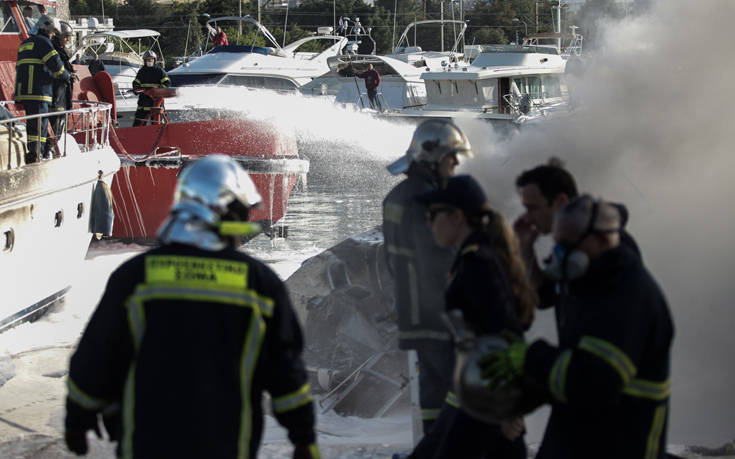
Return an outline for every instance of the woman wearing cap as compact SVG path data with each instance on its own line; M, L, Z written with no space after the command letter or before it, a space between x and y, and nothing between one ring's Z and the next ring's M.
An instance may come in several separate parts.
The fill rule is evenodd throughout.
M536 294L529 284L513 232L504 217L491 208L481 187L472 177L464 175L449 179L446 187L420 196L416 199L428 206L428 218L435 242L441 247L454 247L459 251L450 272L449 285L445 293L446 310L461 309L468 328L476 335L497 334L508 331L520 335L530 325L537 300ZM522 419L504 423L503 426L486 424L471 417L460 409L455 396L450 392L431 436L442 435L442 441L438 451L418 444L411 457L460 457L464 458L485 457L516 459L526 458Z

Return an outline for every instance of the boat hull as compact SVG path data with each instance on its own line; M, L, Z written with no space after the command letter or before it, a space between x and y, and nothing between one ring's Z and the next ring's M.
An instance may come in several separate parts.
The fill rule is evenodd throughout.
M122 169L112 189L116 222L113 237L137 240L154 239L158 229L170 212L178 173L186 164L202 156L219 153L232 156L248 171L263 199L263 207L252 210L251 219L269 226L281 219L285 214L290 193L300 178L308 172L308 160L299 159L295 139L279 132L269 123L251 121L239 118L226 118L116 129L118 141L116 148L122 159Z
M16 325L63 298L73 281L86 254L91 236L89 228L92 196L98 177L98 171L103 171L103 180L109 185L120 163L113 150L108 147L98 151L90 152L68 151L67 156L8 170L0 171L0 275L3 284L13 287L4 289L0 303L0 331Z

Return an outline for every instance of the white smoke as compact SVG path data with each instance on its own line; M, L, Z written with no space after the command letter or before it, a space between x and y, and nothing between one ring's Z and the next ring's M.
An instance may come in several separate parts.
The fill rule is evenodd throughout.
M601 25L602 46L596 54L584 56L588 65L582 79L568 81L571 90L582 99L582 107L568 120L551 121L535 129L528 129L509 141L500 141L488 127L477 123L463 123L478 156L463 167L481 179L495 204L518 215L520 208L513 181L518 174L554 156L562 158L577 179L580 189L627 205L630 212L629 229L640 244L646 264L667 295L677 328L673 352L672 404L669 433L670 443L722 443L735 438L735 399L732 351L735 347L731 326L735 323L733 276L735 269L735 252L731 242L735 233L735 213L729 200L735 193L735 154L731 139L735 125L733 79L735 75L731 32L735 3L731 0L688 1L684 0L655 1L646 15Z

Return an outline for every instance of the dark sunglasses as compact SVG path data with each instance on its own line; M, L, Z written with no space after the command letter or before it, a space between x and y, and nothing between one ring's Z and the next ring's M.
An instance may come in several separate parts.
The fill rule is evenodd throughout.
M438 215L443 212L451 212L455 210L455 207L445 206L436 206L438 207L429 208L426 213L426 217L429 222L433 222Z

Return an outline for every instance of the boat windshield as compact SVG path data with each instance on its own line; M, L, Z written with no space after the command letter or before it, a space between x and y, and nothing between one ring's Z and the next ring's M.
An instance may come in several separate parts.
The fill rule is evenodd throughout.
M396 75L397 73L393 67L382 61L378 60L374 60L370 62L354 62L340 57L338 64L336 66L336 72L339 77L352 77L362 73L369 69L369 64L372 64L381 76L392 75Z
M210 85L216 85L225 77L225 73L219 73L197 74L183 72L179 73L173 72L168 74L171 80L172 86L176 87L187 86Z
M207 54L220 53L257 53L265 55L269 55L269 48L255 46L233 45L224 45L222 46L218 46L210 50Z

